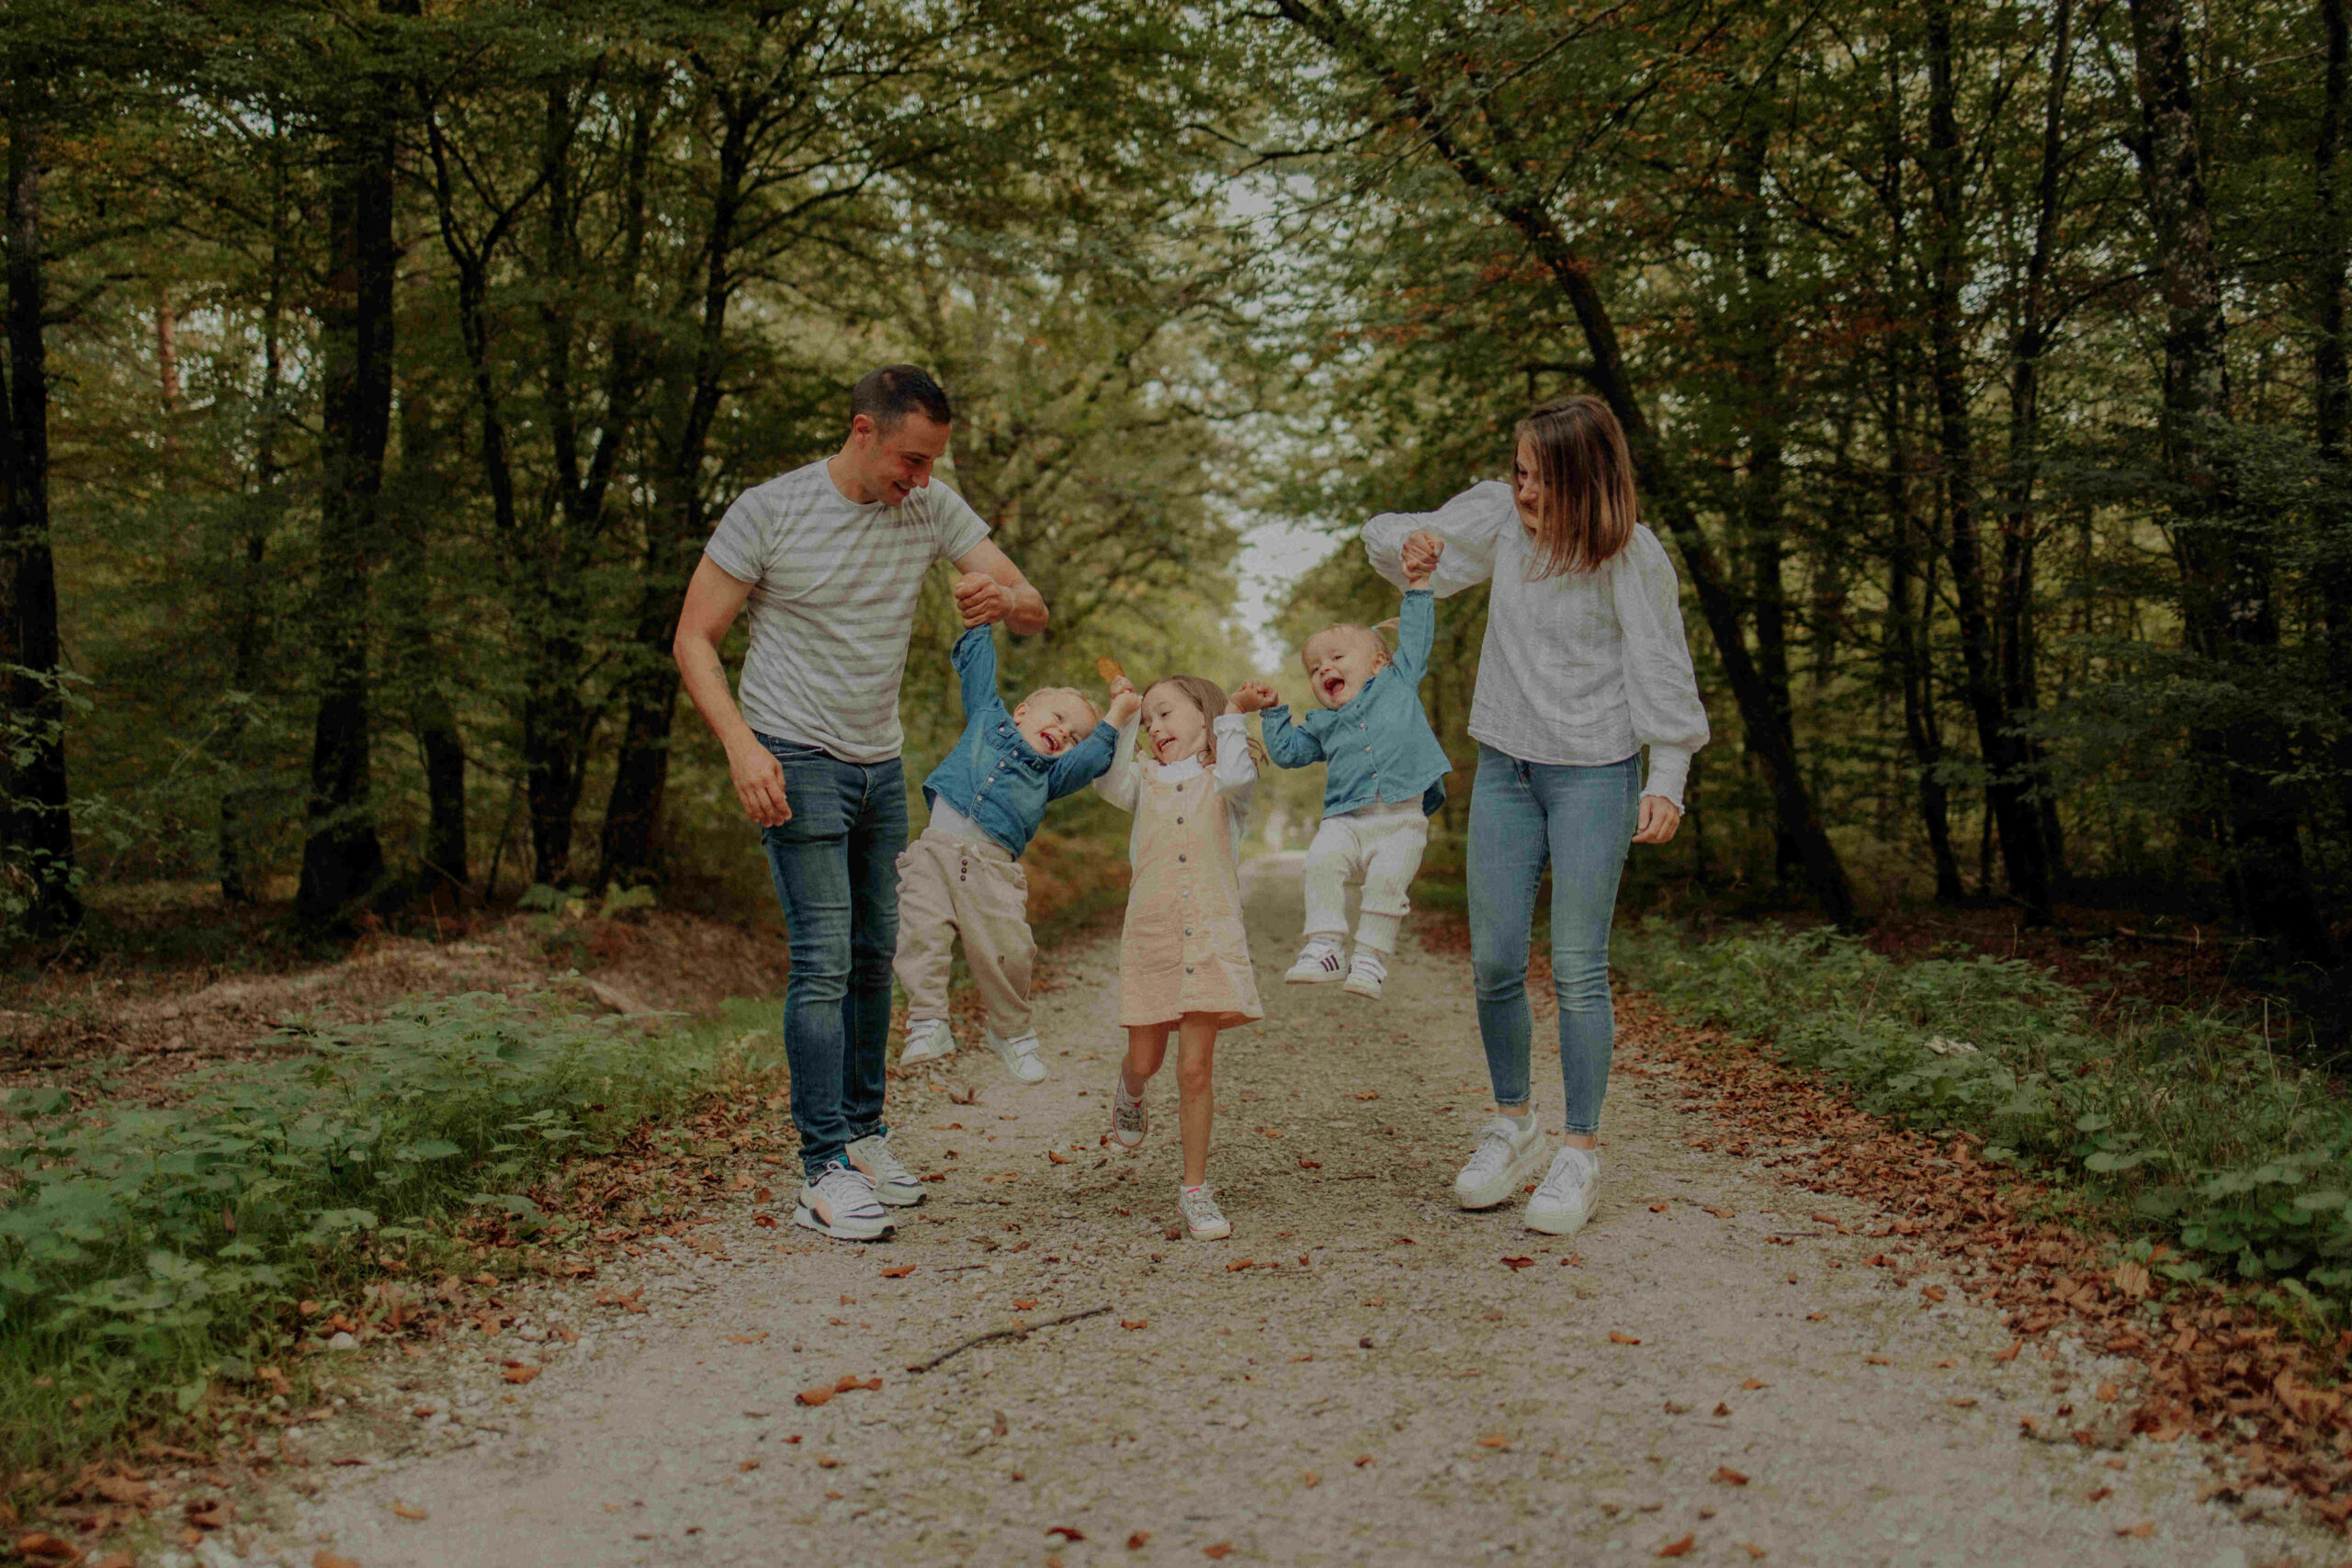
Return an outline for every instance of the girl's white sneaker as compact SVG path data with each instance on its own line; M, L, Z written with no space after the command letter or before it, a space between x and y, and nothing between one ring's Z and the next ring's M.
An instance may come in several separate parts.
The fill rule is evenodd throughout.
M926 1020L909 1023L900 1059L900 1066L912 1066L944 1058L956 1050L956 1042L949 1025L944 1020Z
M1115 1076L1112 1138L1122 1147L1131 1150L1140 1147L1147 1138L1149 1126L1148 1116L1142 1097L1130 1095L1125 1082L1125 1075L1123 1070Z
M1308 939L1295 961L1284 976L1285 984L1318 984L1339 982L1347 976L1347 968L1340 943L1329 936L1316 936Z
M1197 1189L1180 1189L1180 1208L1184 1217L1192 1239L1207 1241L1227 1238L1232 1233L1232 1226L1221 1212L1210 1189L1204 1184Z
M1001 1038L992 1028L986 1031L987 1041L1011 1075L1023 1084L1034 1084L1044 1080L1048 1071L1040 1055L1040 1042L1034 1030L1013 1039Z
M1597 1153L1568 1145L1561 1149L1528 1204L1523 1216L1528 1228L1552 1235L1574 1235L1587 1224L1596 1204L1600 1163Z
M1385 959L1375 951L1360 946L1355 952L1350 970L1343 985L1343 991L1377 1000L1382 995L1386 972Z

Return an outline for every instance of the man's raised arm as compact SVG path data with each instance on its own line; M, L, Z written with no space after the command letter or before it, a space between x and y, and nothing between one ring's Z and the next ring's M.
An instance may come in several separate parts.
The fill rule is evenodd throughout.
M732 576L705 556L690 581L673 640L673 656L691 702L727 751L732 781L750 819L764 828L783 825L791 816L782 769L744 721L730 691L718 648L748 599L752 585Z
M954 561L961 575L953 587L966 628L1002 621L1017 635L1035 635L1046 626L1049 613L1041 596L1017 567L993 542L984 539Z

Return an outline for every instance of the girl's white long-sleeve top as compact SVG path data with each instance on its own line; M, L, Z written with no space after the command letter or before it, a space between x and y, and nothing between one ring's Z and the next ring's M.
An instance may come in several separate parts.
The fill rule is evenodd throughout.
M1636 525L1628 546L1598 570L1533 579L1534 543L1521 523L1510 484L1487 480L1458 495L1432 513L1385 513L1365 523L1362 536L1370 562L1382 576L1402 588L1402 544L1415 532L1427 529L1446 544L1430 585L1441 598L1492 579L1489 611L1468 728L1471 737L1521 761L1553 765L1601 765L1623 761L1645 746L1651 754L1644 794L1663 795L1679 807L1691 755L1711 739L1682 623L1676 574L1665 548L1647 526Z
M1245 715L1218 715L1214 721L1215 754L1214 788L1226 808L1238 855L1258 774L1249 746ZM1196 757L1165 764L1138 757L1135 744L1139 717L1119 730L1111 768L1093 781L1093 788L1114 805L1131 813L1136 809L1145 767L1153 770L1153 777L1170 784L1182 783L1204 771ZM1131 839L1131 864L1135 854Z

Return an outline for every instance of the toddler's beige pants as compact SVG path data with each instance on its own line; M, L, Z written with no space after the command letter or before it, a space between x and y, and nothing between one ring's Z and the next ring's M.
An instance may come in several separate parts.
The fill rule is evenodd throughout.
M990 841L925 832L899 856L899 933L893 971L909 997L909 1022L946 1018L953 943L960 932L968 966L982 998L990 1027L1002 1038L1014 1039L1028 1032L1035 944L1026 918L1026 872L1003 847Z

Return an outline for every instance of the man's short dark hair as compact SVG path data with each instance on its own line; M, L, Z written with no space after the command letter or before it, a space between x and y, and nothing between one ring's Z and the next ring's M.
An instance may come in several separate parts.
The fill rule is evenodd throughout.
M954 414L947 395L933 378L922 368L911 365L891 365L870 371L854 385L851 397L852 415L865 414L873 420L878 431L887 434L899 425L910 412L920 412L935 423L952 424Z

